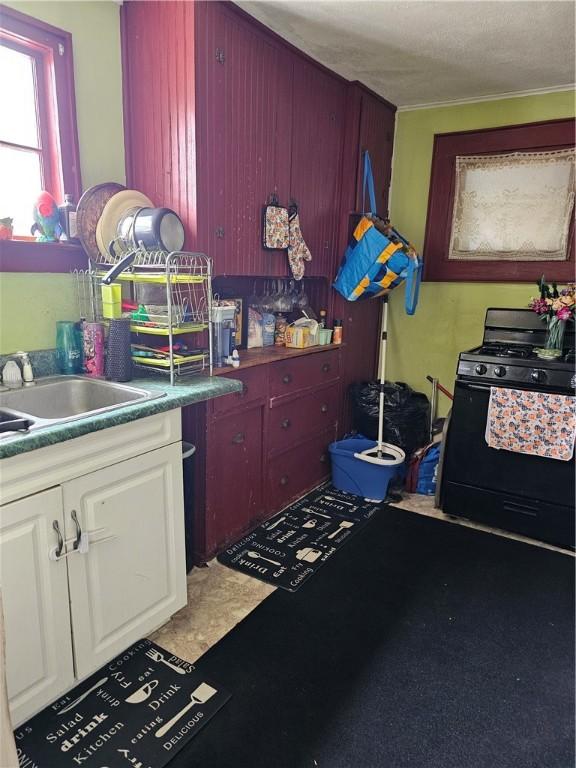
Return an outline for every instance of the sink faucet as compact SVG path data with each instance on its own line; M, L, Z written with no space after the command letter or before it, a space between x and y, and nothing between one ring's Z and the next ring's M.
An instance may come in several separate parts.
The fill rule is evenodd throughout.
M34 384L34 374L28 353L20 351L10 355L10 359L6 363L2 371L2 381L3 385L10 388L14 388L22 386L30 386ZM22 372L16 361L16 360L20 361Z

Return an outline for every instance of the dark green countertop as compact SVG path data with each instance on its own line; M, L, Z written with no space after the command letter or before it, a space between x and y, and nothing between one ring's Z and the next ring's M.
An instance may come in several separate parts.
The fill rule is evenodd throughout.
M0 438L0 459L7 458L50 445L62 442L97 431L177 408L241 390L242 386L240 381L226 377L195 376L183 381L172 387L165 380L146 378L133 379L128 385L154 392L165 392L164 396L148 401L126 405L107 412L37 429L23 435Z

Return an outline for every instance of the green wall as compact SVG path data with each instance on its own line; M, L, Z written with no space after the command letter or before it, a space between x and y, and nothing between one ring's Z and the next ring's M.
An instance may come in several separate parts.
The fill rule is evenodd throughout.
M406 316L403 308L404 294L402 287L393 293L390 302L389 326L390 330L387 358L387 379L406 381L415 388L429 394L430 386L425 378L427 374L438 377L447 389L452 389L458 352L480 343L485 310L489 306L525 306L534 291L529 284L459 283L424 283L421 288L418 310L413 317ZM563 92L398 112L397 121L391 191L391 219L400 232L422 251L425 229L434 134L575 116L574 93ZM447 399L440 394L439 413L445 414L449 406Z
M87 2L7 2L12 8L71 32L73 40L75 84L82 181L84 189L104 181L125 182L122 104L121 58L119 4L111 1ZM73 281L69 275L31 275L1 274L0 279L0 353L53 347L55 343L55 319L73 319L76 314Z

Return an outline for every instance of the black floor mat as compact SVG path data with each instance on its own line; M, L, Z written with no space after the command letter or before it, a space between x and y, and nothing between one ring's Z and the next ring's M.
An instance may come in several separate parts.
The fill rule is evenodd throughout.
M381 507L380 503L366 502L360 497L338 491L329 484L324 484L282 511L231 546L217 557L224 565L286 590L296 591L347 542L350 537L361 530Z
M205 676L203 672L148 640L143 638L70 691L63 697L17 728L15 732L19 761L22 768L73 768L79 764L97 768L139 768L162 768L220 709L231 696Z
M569 556L385 506L301 591L291 594L279 589L198 661L205 672L222 681L235 695L215 721L174 758L171 768L206 765L215 768L571 768L574 764L574 560Z

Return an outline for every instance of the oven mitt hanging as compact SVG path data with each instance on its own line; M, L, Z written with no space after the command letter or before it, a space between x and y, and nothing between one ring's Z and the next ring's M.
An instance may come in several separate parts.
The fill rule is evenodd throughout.
M301 280L305 272L305 261L312 261L312 256L305 242L301 231L297 206L292 204L289 210L289 235L288 256L290 268L295 280Z
M270 202L265 205L263 209L263 247L268 250L283 250L288 248L289 244L289 220L288 209L280 205L277 197L274 193L270 198Z

